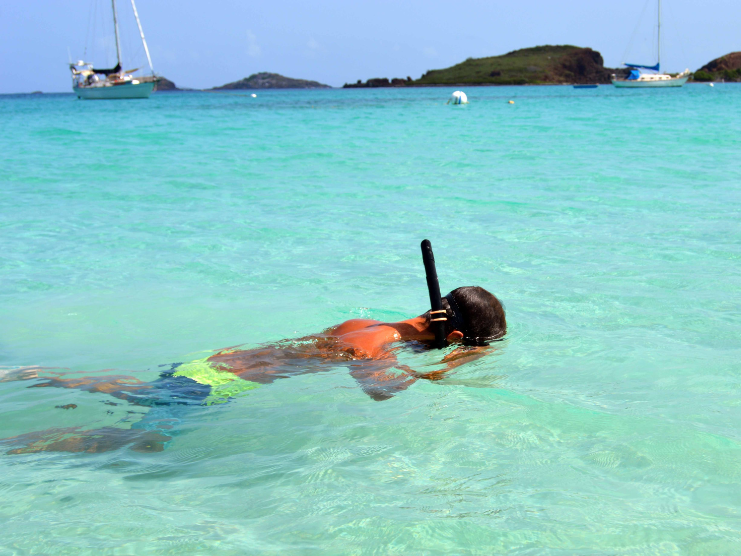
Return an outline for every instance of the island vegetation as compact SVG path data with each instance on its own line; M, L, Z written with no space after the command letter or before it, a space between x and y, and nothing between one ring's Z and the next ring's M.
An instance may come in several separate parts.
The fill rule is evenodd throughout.
M275 73L261 72L249 76L238 81L215 87L211 90L234 90L257 89L328 89L332 87L315 81L290 78Z
M628 72L627 68L613 69L604 67L603 59L600 53L592 49L568 45L546 45L512 51L504 55L480 58L471 58L448 68L428 71L417 79L399 77L393 78L372 78L354 83L346 83L343 88L415 87L425 86L492 85L584 84L609 84L613 74L623 78ZM315 81L290 78L275 73L262 72L209 90L270 89L328 89L332 87ZM700 82L720 81L741 82L741 52L732 52L711 61L693 74L693 80ZM154 91L179 91L188 89L181 89L168 79L160 77Z
M700 82L725 81L728 82L741 82L741 52L732 52L713 60L698 70L693 75L693 80Z
M398 87L411 85L413 81L411 77L407 77L406 79L398 78L394 78L390 79L386 78L373 78L369 79L365 82L358 80L357 83L349 84L345 84L342 88L367 88L390 87Z
M449 68L428 71L418 79L371 79L365 83L345 84L346 87L465 85L524 85L547 84L609 84L612 74L625 75L627 70L605 68L601 54L593 49L567 45L546 45L512 51L504 55L480 58L470 58Z

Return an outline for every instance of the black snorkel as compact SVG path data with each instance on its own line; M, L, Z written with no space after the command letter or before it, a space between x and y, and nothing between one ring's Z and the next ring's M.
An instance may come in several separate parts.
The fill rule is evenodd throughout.
M447 320L446 311L443 309L438 278L436 270L435 261L430 241L426 239L421 242L421 247L427 282L431 306L430 317L431 326L435 335L435 348L440 349L446 346L445 323Z

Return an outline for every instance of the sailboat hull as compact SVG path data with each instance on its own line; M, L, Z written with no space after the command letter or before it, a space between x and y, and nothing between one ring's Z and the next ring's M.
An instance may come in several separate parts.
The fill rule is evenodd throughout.
M155 81L134 83L130 82L120 84L107 86L73 87L73 91L79 99L94 100L121 99L144 99L149 98L155 85Z
M618 88L653 88L676 87L680 87L684 85L690 77L688 76L667 79L645 80L640 79L632 80L623 80L613 79L612 84Z

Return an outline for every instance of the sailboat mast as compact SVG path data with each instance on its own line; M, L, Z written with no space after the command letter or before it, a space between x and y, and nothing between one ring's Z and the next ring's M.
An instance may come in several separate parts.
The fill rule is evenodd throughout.
M145 51L148 61L151 72L154 74L153 66L148 48L143 31L138 14L134 0L131 0L131 3L138 27Z
M657 51L658 53L657 58L658 56L657 64L660 69L661 51L661 0L658 0L658 47Z
M119 30L117 16L116 4L116 0L112 0L112 5L114 25L114 29L116 42L117 54L117 62L120 67L121 61L121 52L120 45Z

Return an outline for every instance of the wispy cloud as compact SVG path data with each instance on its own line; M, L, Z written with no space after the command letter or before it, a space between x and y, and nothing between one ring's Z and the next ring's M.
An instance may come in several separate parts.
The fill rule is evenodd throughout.
M322 45L311 36L306 44L306 50L303 51L303 56L308 59L315 59L318 53L321 53L323 50Z
M261 56L261 48L257 41L257 38L251 30L247 30L247 54L251 57L255 58Z

